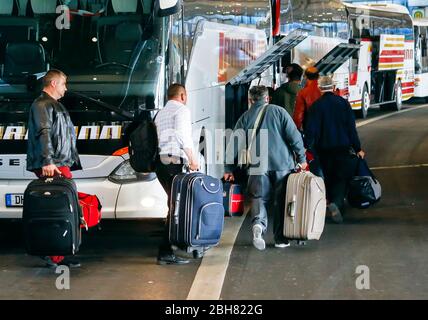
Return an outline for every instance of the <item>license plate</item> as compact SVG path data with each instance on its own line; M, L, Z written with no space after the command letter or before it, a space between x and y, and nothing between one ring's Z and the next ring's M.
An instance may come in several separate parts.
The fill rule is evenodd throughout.
M6 207L21 207L23 206L24 196L23 194L6 194Z

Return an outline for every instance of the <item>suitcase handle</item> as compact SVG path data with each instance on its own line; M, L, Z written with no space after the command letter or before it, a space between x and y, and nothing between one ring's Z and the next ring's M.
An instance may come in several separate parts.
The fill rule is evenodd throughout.
M174 214L174 224L176 224L176 226L179 222L179 209L180 197L180 193L178 193L177 196L175 203Z
M287 213L294 221L295 216L296 206L296 195L293 195L292 201L288 203L287 208Z
M300 164L299 162L296 166L295 171L295 172L299 173L300 172L308 172L308 170L304 170Z

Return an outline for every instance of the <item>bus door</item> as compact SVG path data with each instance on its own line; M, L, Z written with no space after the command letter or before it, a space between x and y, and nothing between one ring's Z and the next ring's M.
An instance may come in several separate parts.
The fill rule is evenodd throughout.
M226 88L226 128L233 128L239 118L248 108L248 91L253 80L261 78L264 72L280 60L295 47L308 37L308 30L296 29L285 37L279 41L252 63L240 72L227 83Z
M398 70L402 70L404 68L405 58L405 35L391 35L381 34L373 43L374 52L372 56L373 60L372 64L374 71L372 75L372 93L374 93L374 103L382 104L386 102L390 102L394 100L394 91Z

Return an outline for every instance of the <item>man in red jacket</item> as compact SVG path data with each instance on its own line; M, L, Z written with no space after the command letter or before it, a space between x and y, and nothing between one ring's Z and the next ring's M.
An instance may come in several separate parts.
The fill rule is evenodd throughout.
M322 95L320 90L318 86L319 72L317 68L313 67L308 67L305 72L305 77L307 81L305 86L298 94L296 98L296 103L293 118L297 128L301 131L304 131L305 118L308 111L315 101L319 99Z

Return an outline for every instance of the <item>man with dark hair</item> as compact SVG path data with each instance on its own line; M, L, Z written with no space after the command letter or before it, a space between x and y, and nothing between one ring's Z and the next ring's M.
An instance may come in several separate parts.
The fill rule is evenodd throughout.
M193 151L191 120L190 109L186 106L187 100L187 95L185 87L180 84L172 84L167 90L168 101L162 110L156 115L155 122L157 129L159 144L159 162L156 171L158 179L168 196L168 206L170 206L171 193L173 178L179 173L183 172L183 165L188 165L191 170L198 170L199 166L197 158ZM164 265L169 264L186 264L190 261L179 257L174 254L169 241L169 215L171 214L168 210L162 241L159 247L157 260L158 264Z
M297 64L293 63L288 66L284 68L284 73L287 75L288 81L287 83L283 84L276 90L274 94L273 103L282 107L292 116L294 112L296 100L296 96L301 89L301 85L300 85L303 73L303 69Z
M71 170L81 169L80 161L76 146L76 139L74 126L66 109L58 100L63 97L67 89L66 84L67 77L64 73L58 70L49 70L43 78L44 87L41 95L35 99L30 109L28 125L27 170L34 172L40 178L61 175L66 178L72 179ZM60 264L76 267L80 266L79 262L59 256L57 257L43 257L48 266L54 267Z
M333 221L340 224L343 220L341 212L343 209L344 200L348 183L354 174L356 169L356 158L349 153L353 150L359 157L364 158L364 151L362 151L355 123L353 112L349 102L341 97L334 94L334 81L329 77L323 77L320 81L319 86L323 96L317 101L313 105L308 113L305 131L305 140L307 148L315 156L320 159L321 166L324 174L327 194L327 200L329 200L328 210L331 214Z
M249 90L249 103L252 107L240 117L234 129L234 133L238 138L238 146L234 145L236 141L233 136L228 143L226 153L226 167L224 177L225 181L233 181L235 177L232 173L234 168L233 159L244 150L248 150L247 154L251 155L249 163L250 164L247 191L251 207L250 211L252 220L253 244L258 250L265 250L265 243L263 236L267 230L268 223L267 210L267 204L269 200L273 200L274 219L273 223L275 247L284 248L290 245L283 235L284 213L284 199L286 180L289 174L296 166L294 158L296 155L298 163L306 170L307 166L302 138L289 114L281 107L269 104L268 89L263 86L255 86ZM257 152L261 157L256 159ZM248 145L243 145L246 140ZM261 152L262 147L266 152Z
M321 97L321 92L318 86L319 72L317 68L313 67L309 67L305 72L306 83L304 88L297 94L296 100L295 111L294 109L293 119L297 127L300 131L304 131L305 121L305 117L309 109L313 104L317 100Z

